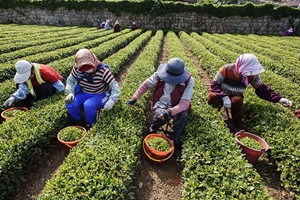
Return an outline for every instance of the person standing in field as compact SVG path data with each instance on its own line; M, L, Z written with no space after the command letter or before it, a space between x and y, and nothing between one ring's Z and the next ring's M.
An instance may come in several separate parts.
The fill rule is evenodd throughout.
M237 59L235 63L225 64L227 65L222 66L215 76L210 86L207 96L207 100L208 104L213 106L219 109L223 106L228 109L230 108L232 117L233 128L232 132L236 133L242 129L243 108L244 92L248 85L250 84L255 90L256 95L260 98L271 102L278 103L284 106L291 106L292 102L281 95L277 93L273 90L267 85L263 83L259 75L264 72L263 68L255 55L251 54L241 54Z
M156 133L160 127L167 123L170 118L173 117L173 133L171 138L173 142L175 147L175 151L174 153L176 157L180 157L181 146L181 142L180 138L183 132L188 120L188 112L190 108L191 104L192 94L193 96L194 79L185 66L184 61L180 58L172 58L166 63L160 65L157 70L152 76L148 78L141 84L127 104L130 106L134 105L141 95L143 95L148 89L153 88L154 92L152 97L151 108L154 115L151 126L150 125L149 133Z
M120 89L118 84L114 77L109 68L106 64L100 62L94 54L90 50L86 49L80 49L75 56L75 63L70 74L67 79L66 84L66 91L68 95L65 99L66 105L68 112L77 125L81 126L86 127L86 121L89 127L96 123L97 113L100 108L107 111L112 109L114 105L118 100L120 95ZM84 116L82 113L82 107L84 111Z
M7 107L11 106L15 102L24 101L26 106L29 107L33 105L33 103L39 100L44 99L56 93L59 93L64 91L63 77L59 74L56 70L49 66L44 64L32 63L25 60L19 60L15 65L16 73L14 77L14 80L16 84L17 90L5 101L4 106Z

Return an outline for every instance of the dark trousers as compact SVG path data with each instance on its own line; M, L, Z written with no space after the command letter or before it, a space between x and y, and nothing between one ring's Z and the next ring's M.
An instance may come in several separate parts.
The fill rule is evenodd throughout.
M228 97L232 100L231 101L232 105L231 106L232 124L235 129L242 129L243 108L243 96L241 95L232 96L234 95ZM213 106L219 109L223 106L223 102L221 98L216 95L216 94L212 92L208 92L207 99L208 104Z
M172 139L174 143L175 144L180 144L180 138L183 132L188 120L188 112L187 110L181 112L176 115L173 116L173 132L171 140ZM160 114L164 113L167 109L161 108L157 108L152 110L153 114L154 114L152 123L149 130L150 133L156 133L160 127L167 123L167 121L166 120L162 120L159 118Z
M45 82L47 83L42 83L40 87L34 87L34 89L36 97L35 98L32 94L28 94L24 100L26 107L30 107L36 101L48 98L48 97L54 95L56 91L56 89L51 83ZM19 84L17 84L16 86L18 89Z

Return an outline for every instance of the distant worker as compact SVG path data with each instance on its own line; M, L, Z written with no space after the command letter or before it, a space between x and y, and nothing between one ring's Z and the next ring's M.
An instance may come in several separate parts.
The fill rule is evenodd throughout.
M293 33L293 28L289 28L289 29L283 32L282 31L282 36L291 36Z
M110 21L107 19L105 23L105 27L104 25L105 30L110 30L111 28L110 23L109 25Z
M99 25L99 29L101 29L105 27L105 21L104 21Z
M120 24L118 20L117 19L113 27L114 32L120 32Z
M138 24L135 22L133 22L131 28L133 30L137 29L138 28Z

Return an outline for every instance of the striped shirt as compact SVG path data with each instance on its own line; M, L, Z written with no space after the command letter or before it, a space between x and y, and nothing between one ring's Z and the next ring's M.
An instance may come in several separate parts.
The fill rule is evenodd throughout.
M71 74L74 78L78 80L78 84L81 86L83 91L90 94L96 94L104 92L107 92L109 89L109 84L115 80L111 72L108 68L103 67L95 72L91 74L87 74L83 72L80 72L75 69L75 67L72 68Z

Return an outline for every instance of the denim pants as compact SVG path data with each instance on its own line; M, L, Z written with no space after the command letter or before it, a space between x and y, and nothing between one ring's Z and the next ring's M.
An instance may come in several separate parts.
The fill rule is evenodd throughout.
M97 94L89 94L82 91L76 94L75 95L74 101L70 104L66 104L66 107L72 119L76 121L83 119L82 108L83 108L86 121L89 125L93 125L96 121L97 113L98 110L104 107L105 103L108 101L109 97L109 93L105 92Z
M182 134L187 123L188 117L188 112L189 111L185 110L173 116L173 132L171 140L172 139L175 145L176 144L180 144L180 138ZM160 127L167 123L167 120L162 120L159 118L160 114L162 114L168 109L160 108L156 108L152 110L153 114L154 114L152 123L149 130L150 133L156 133Z

